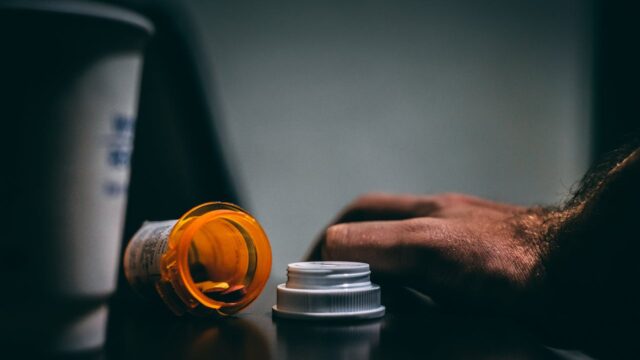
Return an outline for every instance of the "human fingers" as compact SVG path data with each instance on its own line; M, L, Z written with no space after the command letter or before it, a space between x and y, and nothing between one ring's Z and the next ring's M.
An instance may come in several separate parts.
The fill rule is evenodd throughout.
M436 211L440 205L435 197L406 194L376 193L368 193L358 197L343 210L332 223L335 224L349 222L389 220L400 220L420 216L428 216L430 212Z
M330 224L335 224L368 221L397 220L407 219L417 216L420 208L420 204L415 195L403 194L394 194L378 192L376 193L369 193L361 195L344 208ZM321 251L326 237L326 230L320 234L304 257L305 260L310 261L320 260L322 257Z
M332 224L372 221L395 220L401 220L424 217L453 218L468 214L470 210L479 209L489 209L501 213L513 213L526 210L526 208L514 205L498 203L478 197L463 194L449 193L430 195L396 194L386 193L367 193L357 198L342 211L331 223ZM326 235L324 231L313 244L304 258L309 261L321 259L321 251Z
M433 251L439 247L439 225L440 219L422 218L416 219L393 221L376 221L338 224L327 228L324 244L322 248L322 257L327 260L343 260L365 262L370 264L372 270L380 275L391 278L399 276L420 276L425 273L425 266L437 253Z

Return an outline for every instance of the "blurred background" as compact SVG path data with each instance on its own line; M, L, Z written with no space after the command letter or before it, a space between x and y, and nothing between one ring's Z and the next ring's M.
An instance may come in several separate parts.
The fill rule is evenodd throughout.
M620 1L468 1L289 1L186 1L141 2L133 7L150 16L159 29L147 53L125 241L144 219L173 218L196 203L211 199L236 201L251 210L266 228L274 249L274 271L281 276L287 263L300 259L313 239L343 206L363 192L378 191L419 193L464 192L496 200L521 204L556 204L564 199L592 161L618 145L637 125L635 107L638 55L633 44L638 28L632 16L635 5ZM200 117L213 124L211 145L187 156L176 155L175 147L162 145L181 137L202 138ZM158 85L148 85L169 73L178 79L184 71L193 81L172 86L173 92L158 96ZM185 44L163 57L153 55L172 36ZM182 96L187 115L168 118L174 111L165 105ZM190 57L190 63L165 59L177 56ZM204 159L187 167L183 164L196 158ZM160 180L160 168L166 169L167 176ZM182 125L183 134L169 129ZM175 125L162 127L162 118Z
M274 250L274 272L282 276L287 263L299 260L316 236L344 206L361 193L372 191L419 193L460 192L523 205L560 203L593 161L620 144L638 126L636 106L639 56L636 47L638 26L633 16L638 6L624 1L569 0L417 1L402 0L294 1L112 0L108 2L138 11L155 23L155 33L146 49L130 183L126 225L122 240L125 244L144 220L174 219L196 204L213 200L232 201L250 210L266 228Z
M191 1L184 3L211 70L208 82L213 86L220 114L219 123L232 174L236 174L242 203L255 213L269 234L274 252L274 271L282 276L287 263L298 260L319 232L343 206L362 192L379 191L419 193L462 192L518 204L549 204L562 200L590 163L594 52L594 3L590 1L378 1Z

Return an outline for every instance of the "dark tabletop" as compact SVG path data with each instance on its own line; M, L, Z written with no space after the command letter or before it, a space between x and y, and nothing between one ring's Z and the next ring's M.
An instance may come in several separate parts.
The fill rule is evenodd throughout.
M190 316L176 317L160 306L140 301L135 304L114 304L111 310L107 344L98 357L113 359L355 359L381 358L398 359L409 358L456 359L585 359L583 354L554 350L543 345L532 333L507 319L446 313L436 307L425 305L414 307L418 298L409 301L386 303L387 313L383 318L371 321L322 323L305 321L283 320L272 318L271 307L276 301L275 288L284 279L271 279L260 297L248 308L234 317L215 319L198 319ZM383 288L383 300L385 291L395 291Z

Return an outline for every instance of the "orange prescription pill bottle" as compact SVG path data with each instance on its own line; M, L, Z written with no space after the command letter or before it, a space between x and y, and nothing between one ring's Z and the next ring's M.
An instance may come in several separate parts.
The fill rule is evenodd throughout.
M145 222L128 244L124 258L124 270L127 280L136 291L146 297L159 297L176 314L181 315L185 312L200 316L232 315L247 306L258 297L267 282L271 268L271 251L268 239L260 224L248 213L236 205L220 202L212 202L200 205L190 210L178 220L155 222Z

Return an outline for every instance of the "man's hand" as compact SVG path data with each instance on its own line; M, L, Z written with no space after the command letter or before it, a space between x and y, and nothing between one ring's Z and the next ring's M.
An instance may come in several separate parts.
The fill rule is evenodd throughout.
M638 281L640 277L638 227L640 208L640 146L633 144L615 152L588 172L565 204L557 208L527 208L497 203L465 195L451 194L427 196L372 194L361 197L346 208L334 223L326 229L308 256L309 260L347 260L368 262L377 277L401 286L408 286L425 293L442 305L512 314L541 329L545 335L573 342L599 352L624 343L634 344L640 319Z
M309 259L362 261L369 263L375 274L396 284L410 286L427 294L441 304L503 311L520 310L521 300L536 292L544 274L543 261L547 248L544 238L544 219L547 211L497 203L466 195L446 194L430 196L396 195L376 193L362 196L349 205L332 225L328 227L310 254Z

